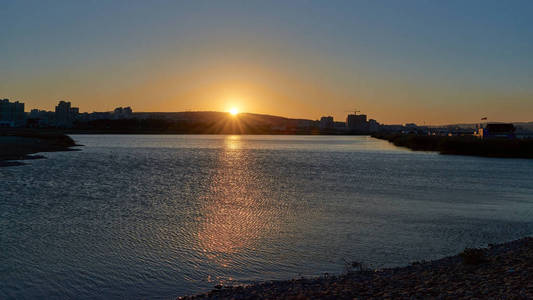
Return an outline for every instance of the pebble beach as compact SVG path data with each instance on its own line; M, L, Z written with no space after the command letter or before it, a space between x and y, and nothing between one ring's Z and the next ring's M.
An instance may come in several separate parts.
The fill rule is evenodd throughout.
M458 255L427 262L416 262L404 267L376 270L353 270L340 276L325 276L309 279L304 278L285 281L274 281L245 286L230 287L218 286L208 293L183 297L178 299L255 299L259 298L272 299L533 299L533 238L527 237L522 239L497 245L490 245L486 248L466 250Z

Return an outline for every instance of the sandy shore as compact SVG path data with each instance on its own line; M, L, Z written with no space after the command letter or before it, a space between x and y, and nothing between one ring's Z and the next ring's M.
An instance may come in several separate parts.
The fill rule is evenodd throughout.
M33 154L41 152L68 151L73 149L69 148L76 145L71 138L64 134L59 132L43 131L27 129L2 129L0 132L0 167L5 166L11 166L24 164L20 160L44 158L42 155L31 155Z
M219 287L209 293L179 298L184 299L255 299L259 298L276 299L533 299L533 239L529 237L515 241L491 246L483 249L465 251L458 255L428 262L416 263L409 266L375 271L354 271L338 276L326 276L318 278L267 282L245 287Z

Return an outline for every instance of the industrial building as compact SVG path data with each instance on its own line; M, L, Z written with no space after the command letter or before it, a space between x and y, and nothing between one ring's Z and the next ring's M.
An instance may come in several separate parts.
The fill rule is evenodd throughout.
M516 127L511 123L487 123L483 128L482 125L474 135L482 139L493 138L506 138L511 139L515 138L515 133Z

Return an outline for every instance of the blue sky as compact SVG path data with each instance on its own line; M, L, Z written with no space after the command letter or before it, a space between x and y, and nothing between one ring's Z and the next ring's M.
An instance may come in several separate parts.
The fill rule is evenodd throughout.
M245 111L315 119L323 115L332 115L337 119L343 119L347 111L356 108L385 123L422 122L429 123L473 122L486 115L493 121L532 121L533 109L533 1L130 1L0 1L0 12L0 96L25 102L27 109L36 107L50 110L59 99L68 99L85 111L103 111L121 105L131 105L135 111L223 110L236 106Z

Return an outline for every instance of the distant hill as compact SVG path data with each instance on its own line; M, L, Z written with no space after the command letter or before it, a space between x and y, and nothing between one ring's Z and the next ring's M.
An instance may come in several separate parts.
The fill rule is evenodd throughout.
M295 119L264 114L243 113L233 116L226 112L206 111L192 111L190 112L141 112L133 113L133 118L144 119L160 119L176 121L187 121L202 122L206 123L236 120L252 125L267 125L275 127L311 127L316 121L305 119Z
M183 120L203 120L215 118L223 118L228 117L229 113L228 112L208 111L185 111L183 112L136 112L132 114L136 117L146 118L150 117L167 118ZM281 120L303 120L312 121L305 119L295 119L265 114L247 113L241 113L236 116L252 116L258 118L270 119Z
M207 134L237 134L241 133L250 134L311 134L318 133L318 121L302 119L294 119L269 115L246 113L241 113L235 116L225 112L201 111L199 112L141 112L133 113L129 118L115 119L100 119L77 122L74 127L69 132L136 133L184 133Z

